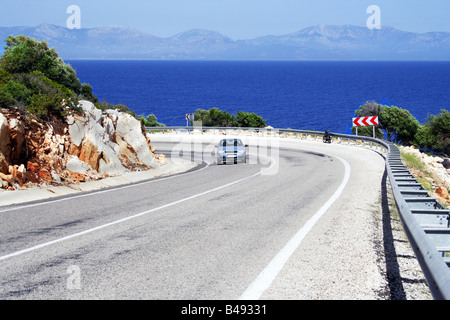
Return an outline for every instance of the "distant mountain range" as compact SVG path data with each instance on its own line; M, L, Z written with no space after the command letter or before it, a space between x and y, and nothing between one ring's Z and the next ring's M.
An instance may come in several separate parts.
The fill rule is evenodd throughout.
M191 30L166 38L158 37L130 27L113 26L71 30L63 27L47 24L42 24L36 27L0 27L0 39L4 40L9 35L26 35L39 40L46 40L50 46L55 47L62 59L141 59L164 60L358 60L450 60L450 32L413 33L385 26L378 30L349 25L321 25L309 27L294 33L283 35L271 35L245 40L234 40L217 32L200 29Z

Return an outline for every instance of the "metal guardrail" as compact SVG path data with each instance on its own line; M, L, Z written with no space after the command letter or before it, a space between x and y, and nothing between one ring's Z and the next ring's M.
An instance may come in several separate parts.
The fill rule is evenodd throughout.
M417 257L428 283L431 293L435 299L450 300L450 229L449 224L450 210L446 210L435 198L429 196L427 191L422 186L402 163L399 149L393 143L386 143L388 146L388 156L386 160L386 165L397 208L403 223L405 231Z
M191 133L199 132L203 133L212 131L216 133L219 132L226 134L231 131L235 134L246 131L251 131L253 135L269 136L273 136L277 134L286 136L295 134L298 139L301 136L312 136L313 138L322 137L324 132L309 130L282 129L274 128L261 128L239 127L209 127L175 126L168 127L146 127L147 131L154 132L162 132L163 134L167 132L174 132L175 134L182 133ZM374 139L369 137L365 137L352 135L340 134L332 133L334 139L346 140L349 144L352 142L357 143L357 141L364 141L368 142L372 145L373 144L381 145L378 139Z
M342 144L345 139L349 144L353 143L374 146L380 146L387 149L386 168L396 205L406 233L423 271L434 299L439 300L450 300L450 210L446 209L434 198L429 196L428 192L414 177L401 161L400 150L392 142L369 137L332 133L334 140L338 139ZM231 131L234 136L240 132L249 131L256 135L269 136L277 135L282 136L295 135L297 139L302 136L311 136L315 139L324 136L324 132L303 130L259 128L224 127L147 127L148 131L153 132L157 131L165 133L165 131L194 133L196 129L202 133L210 131L220 131L226 134Z

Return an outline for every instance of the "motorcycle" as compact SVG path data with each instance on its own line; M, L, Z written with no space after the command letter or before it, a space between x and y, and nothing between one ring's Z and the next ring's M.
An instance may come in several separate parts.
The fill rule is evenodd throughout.
M331 143L332 139L332 134L328 132L330 131L326 130L323 138L323 142L326 143Z

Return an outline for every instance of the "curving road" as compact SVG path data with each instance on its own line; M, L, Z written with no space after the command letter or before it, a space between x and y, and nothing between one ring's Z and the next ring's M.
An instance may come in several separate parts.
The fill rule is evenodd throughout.
M197 170L125 186L20 205L0 207L0 299L324 299L380 299L386 288L380 244L379 218L384 159L378 152L356 147L283 139L267 143L258 138L245 138L249 146L249 163L219 166L214 164L214 144L218 137L202 137L202 141L192 140L192 136L173 136L155 135L152 140L158 151L165 153L175 162L179 156L198 162Z

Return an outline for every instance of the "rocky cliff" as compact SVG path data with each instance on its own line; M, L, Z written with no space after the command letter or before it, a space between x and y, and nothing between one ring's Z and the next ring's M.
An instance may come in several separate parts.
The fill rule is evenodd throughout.
M115 176L128 172L156 168L166 163L165 157L155 153L155 148L151 145L149 136L142 127L140 122L129 114L112 110L100 111L89 101L79 101L84 114L72 114L63 119L55 119L46 123L41 123L16 110L2 109L0 113L0 189L14 190L46 185L65 185L101 179L111 176Z

